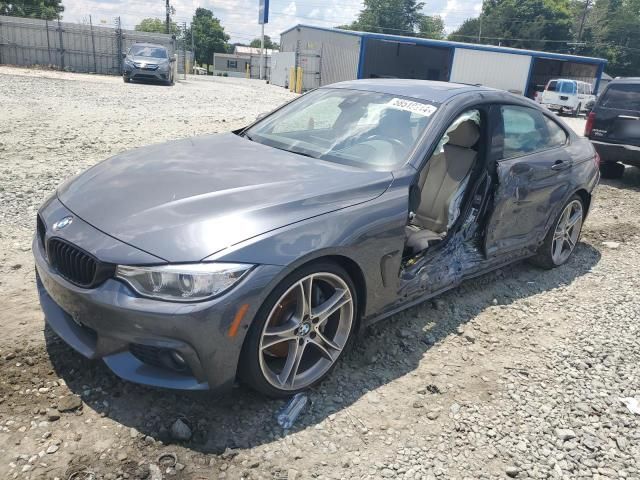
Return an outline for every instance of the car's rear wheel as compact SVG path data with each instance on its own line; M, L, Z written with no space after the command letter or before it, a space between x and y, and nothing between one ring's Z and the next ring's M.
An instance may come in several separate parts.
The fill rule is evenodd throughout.
M124 83L130 83L130 81L131 81L129 77L125 76L123 76L123 79Z
M625 166L621 163L608 161L603 161L600 165L600 173L603 178L612 179L617 179L621 178L624 174L625 170Z
M569 259L575 248L580 236L585 212L582 198L575 194L565 205L547 234L543 243L536 254L531 260L534 264L546 269L550 269L562 265Z
M279 397L291 395L315 385L328 375L349 344L357 319L357 294L353 283L346 271L336 264L327 262L309 265L287 277L270 295L260 309L249 331L243 349L239 372L242 379L255 389L270 396Z

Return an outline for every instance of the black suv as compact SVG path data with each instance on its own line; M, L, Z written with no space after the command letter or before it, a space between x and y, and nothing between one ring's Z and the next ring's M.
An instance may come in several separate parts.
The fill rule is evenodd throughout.
M620 178L624 172L624 164L640 167L640 77L616 79L610 82L599 97L587 118L585 134L593 143L601 158L600 170L603 178Z

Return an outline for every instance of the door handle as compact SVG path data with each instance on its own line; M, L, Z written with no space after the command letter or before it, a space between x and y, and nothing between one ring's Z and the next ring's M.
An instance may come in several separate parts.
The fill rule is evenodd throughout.
M552 166L551 167L552 170L563 170L571 167L573 163L572 161L556 160Z

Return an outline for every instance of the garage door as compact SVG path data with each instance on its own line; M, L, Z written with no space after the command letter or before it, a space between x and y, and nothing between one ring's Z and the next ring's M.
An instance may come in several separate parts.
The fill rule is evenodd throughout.
M531 56L525 55L457 48L455 50L450 81L455 82L473 84L478 84L509 91L513 93L524 94L528 79L531 62Z

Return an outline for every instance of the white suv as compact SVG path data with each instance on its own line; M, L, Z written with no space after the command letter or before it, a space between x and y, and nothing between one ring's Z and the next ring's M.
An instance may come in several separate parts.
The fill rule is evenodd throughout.
M578 116L582 111L586 111L586 106L596 100L593 94L591 84L581 81L566 79L554 79L549 81L542 95L541 104L551 110L555 110L561 113L568 110L573 116Z

